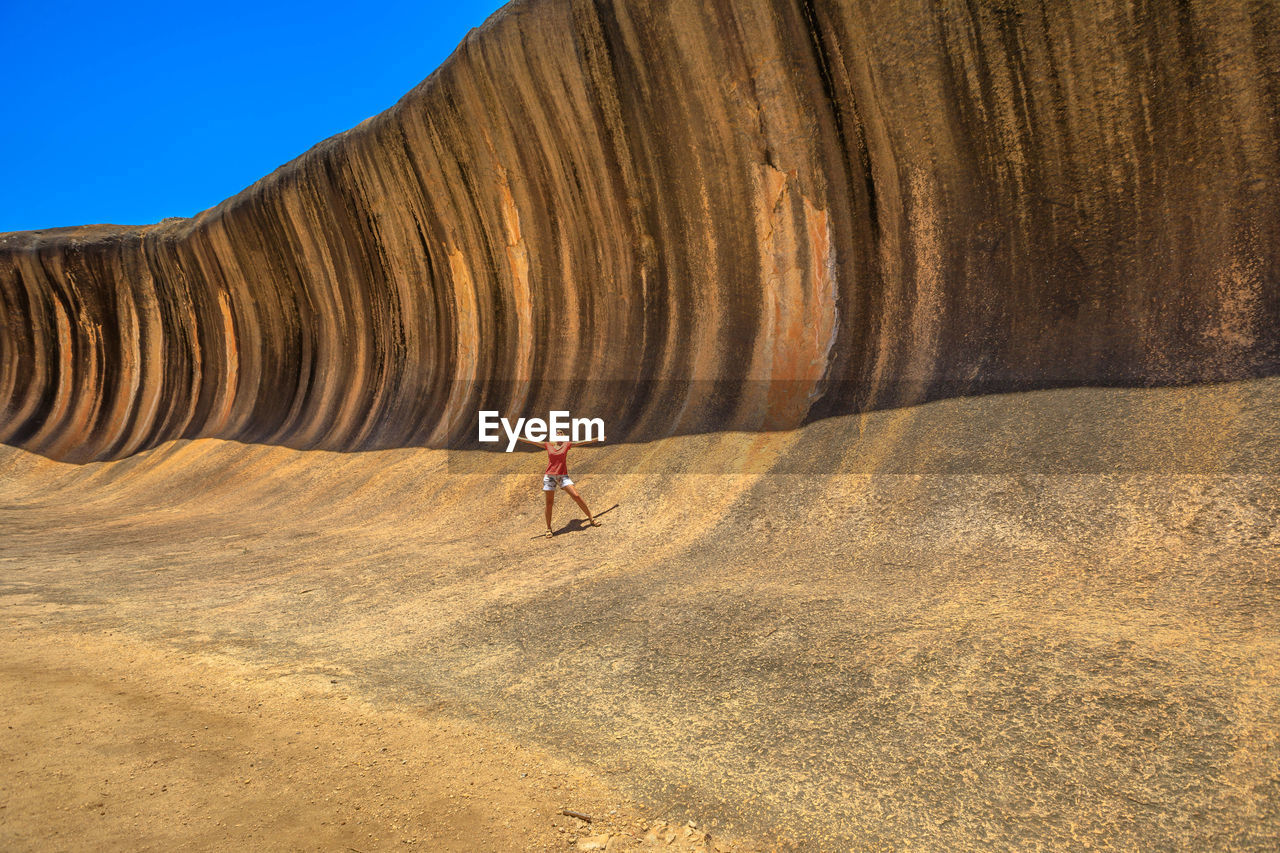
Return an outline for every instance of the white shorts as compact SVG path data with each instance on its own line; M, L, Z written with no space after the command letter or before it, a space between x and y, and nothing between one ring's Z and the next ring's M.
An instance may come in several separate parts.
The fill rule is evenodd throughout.
M558 487L563 488L575 485L568 475L556 475L544 474L543 481L543 490L553 492Z

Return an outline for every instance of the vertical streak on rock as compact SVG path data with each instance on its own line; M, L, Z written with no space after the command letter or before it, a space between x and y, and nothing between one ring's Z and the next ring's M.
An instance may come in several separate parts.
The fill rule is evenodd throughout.
M816 209L807 199L793 199L787 175L765 164L760 167L755 208L763 287L768 299L751 366L752 387L763 391L763 398L746 400L746 413L767 413L767 418L750 425L777 429L802 422L826 372L828 354L837 320L834 282L830 260L829 231L826 213Z
M821 381L828 376L840 326L838 295L839 289L832 225L828 212L815 207L808 198L803 198L805 232L810 252L806 293L809 319L812 323L809 359L810 375L814 381L808 390L808 405L812 405L821 394Z
M458 424L464 423L477 401L476 396L478 390L480 337L477 302L472 277L466 261L461 252L454 249L448 255L450 278L450 293L453 299L451 319L455 337L454 382L436 431L432 437L432 442L441 443Z
M1198 10L1208 21L1194 29L1204 34L1206 54L1216 57L1212 73L1217 97L1225 103L1223 132L1234 132L1238 141L1230 152L1236 184L1230 188L1233 202L1224 209L1219 224L1227 250L1218 265L1216 290L1220 295L1215 309L1207 319L1202 332L1225 365L1244 358L1259 345L1258 319L1265 315L1266 247L1260 243L1257 223L1270 221L1273 239L1280 224L1280 210L1275 191L1280 178L1275 147L1276 115L1267 113L1258 82L1269 77L1252 45L1232 34L1250 31L1249 6L1236 2L1221 2L1197 10L1188 7L1188 15ZM1272 299L1279 301L1276 290L1273 266ZM1269 210L1270 216L1259 216L1260 208Z
M143 234L140 251L150 276L157 284L156 298L159 314L156 344L162 354L156 360L166 368L161 374L163 388L158 403L161 418L146 435L139 447L150 446L170 435L184 435L195 419L201 396L202 378L202 349L200 345L200 335L204 313L199 307L182 261L184 256L150 234Z
M56 387L49 373L56 363L56 355L51 351L55 338L49 334L50 327L46 297L51 292L47 285L41 286L38 281L39 271L32 268L30 251L20 250L13 255L11 272L5 278L7 298L5 303L14 307L12 322L6 327L22 330L9 340L19 355L14 384L15 400L6 404L6 419L0 422L0 436L4 441L27 442L39 426L39 419L45 409L44 400L52 395Z
M49 355L49 363L57 366L52 372L50 386L53 390L52 401L45 409L45 418L43 423L30 439L34 446L44 447L51 445L65 426L64 421L72 399L74 378L74 346L68 313L61 301L55 298L48 303L53 321L52 351Z
M11 266L6 272L0 274L0 281L13 281L13 287L0 287L0 442L6 441L11 430L15 429L24 419L22 412L24 400L28 397L20 389L20 378L23 350L32 348L30 341L19 341L34 335L36 328L30 324L31 318L24 315L19 306L19 291L25 287L17 269Z
M144 400L144 392L151 391L158 393L159 387L148 388L144 375L151 370L160 375L163 363L158 359L150 367L145 362L141 346L143 333L140 320L140 284L125 260L133 248L132 241L119 249L112 262L120 272L104 295L109 314L115 321L110 355L106 354L107 345L94 334L85 334L88 339L87 353L91 365L97 361L96 353L103 350L103 361L114 364L112 375L114 394L105 394L105 381L90 394L97 398L103 405L102 440L107 446L125 455L141 444L142 438L155 415L155 399L150 400L149 412ZM93 322L82 311L79 326L86 331L92 330ZM73 444L61 447L55 445L51 450L53 456L65 456ZM85 371L91 378L94 370Z
M335 396L339 389L336 383L325 381L342 369L344 353L340 344L340 309L333 295L332 271L333 265L310 210L305 194L310 189L300 181L283 190L281 204L284 233L293 251L299 256L300 268L307 273L305 283L300 285L300 301L306 314L312 321L310 339L313 343L308 349L307 386L304 393L309 408L299 413L293 437L305 446L317 446L329 423Z
M924 400L940 363L937 345L940 330L946 319L944 315L946 306L943 286L941 237L938 225L938 202L924 175L917 171L909 178L909 206L907 214L910 230L912 294L908 323L911 335L904 343L907 351L899 378L909 389L907 399Z
M356 155L350 159L351 182L353 186L353 226L362 236L357 242L363 249L359 259L361 267L375 285L367 290L363 312L368 318L368 330L365 336L370 340L367 386L369 390L362 409L353 409L351 416L351 428L345 431L344 441L357 448L368 446L372 435L387 420L386 416L397 390L402 347L398 346L401 326L399 319L405 312L396 284L400 274L400 264L394 252L389 251L390 228L399 213L386 206L384 200L393 196L383 181L391 172L391 164L383 162L374 154L386 149L381 140L382 129L373 127L355 148Z
M226 376L224 406L220 418L221 430L233 434L241 434L252 426L250 419L254 411L254 402L261 389L261 366L265 354L261 347L263 337L258 326L258 301L252 289L248 269L239 265L226 216L211 223L206 233L208 255L216 268L224 289L219 289L220 306L224 318L223 327L229 347L235 354Z
M176 347L166 347L166 332L161 321L161 308L158 282L151 276L142 253L142 241L134 241L128 256L130 269L126 277L135 283L132 295L138 310L135 321L138 335L135 346L140 368L137 400L135 404L138 416L130 432L122 436L123 443L118 452L124 455L131 454L145 446L151 440L160 419L166 375L170 371L177 371L181 363L177 357ZM173 353L166 359L166 352Z
M609 200L600 207L612 214L602 222L584 223L588 231L602 241L604 267L614 274L619 287L609 292L597 285L592 290L607 297L592 300L591 326L597 343L609 342L610 357L595 375L611 379L619 375L618 350L636 352L635 338L644 334L644 295L647 289L646 276L647 235L637 199L641 192L622 104L618 75L625 72L616 61L613 30L617 30L609 5L591 0L574 0L571 4L576 49L580 55L587 96L595 122L589 133L597 135L603 160L601 178L593 193ZM612 241L598 231L607 222L615 227Z
M222 338L226 348L220 379L215 397L212 421L216 429L225 424L230 418L239 381L239 344L229 296L224 292L217 293L217 303L221 319Z
M515 361L511 370L511 377L523 385L533 378L533 353L534 329L529 272L530 268L529 253L521 232L520 216L512 195L506 170L499 167L499 186L503 224L506 235L506 258L512 282L512 298L515 309L515 324L511 333L516 342ZM512 408L519 411L522 407L522 403L514 403Z

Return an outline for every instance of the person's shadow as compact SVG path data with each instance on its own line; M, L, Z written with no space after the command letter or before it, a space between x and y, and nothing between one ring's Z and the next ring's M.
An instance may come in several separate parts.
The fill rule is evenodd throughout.
M558 536L562 534L582 531L591 528L585 519L575 518L570 521L559 529L553 531L553 536ZM594 517L597 519L615 509L619 508L620 504L615 504L605 510L594 513ZM535 539L545 538L545 534L541 534L530 538Z

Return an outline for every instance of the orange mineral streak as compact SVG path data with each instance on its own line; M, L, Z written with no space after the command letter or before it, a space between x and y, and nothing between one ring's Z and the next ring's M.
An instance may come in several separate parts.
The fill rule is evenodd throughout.
M761 169L757 232L769 304L758 340L757 365L751 379L761 380L765 429L789 428L803 421L813 400L819 395L818 386L828 370L828 358L837 321L836 290L830 252L829 217L804 198L796 199L788 188L788 176L766 165Z

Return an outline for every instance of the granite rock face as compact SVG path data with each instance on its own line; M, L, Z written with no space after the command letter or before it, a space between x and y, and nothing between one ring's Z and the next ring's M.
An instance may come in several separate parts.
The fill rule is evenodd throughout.
M90 226L0 236L0 441L68 462L118 458L180 436L342 450L445 444L468 434L478 407L514 414L566 407L607 418L611 440L710 430L789 428L821 417L950 396L1071 385L1190 383L1273 375L1280 357L1280 6L1244 0L892 0L654 0L517 0L467 37L450 60L391 109L320 145L223 203L190 219L142 227Z

